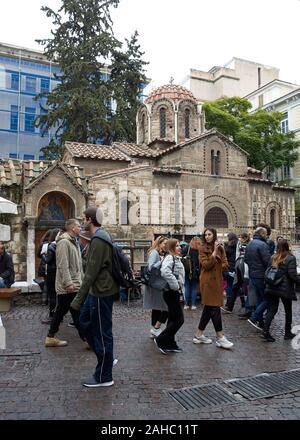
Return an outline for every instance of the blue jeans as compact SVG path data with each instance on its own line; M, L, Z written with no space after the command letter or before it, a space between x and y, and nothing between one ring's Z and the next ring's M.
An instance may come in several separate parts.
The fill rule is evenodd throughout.
M89 344L91 346L97 357L97 363L94 375L95 380L100 383L112 381L113 351L112 317L113 300L113 296L101 297L96 297L90 294L89 294L82 308L79 319L80 325Z
M264 311L268 308L269 302L266 297L264 293L265 287L265 282L263 278L251 278L251 281L253 285L257 298L257 302L255 311L253 312L251 316L251 320L261 322L263 319L263 315Z
M5 280L1 281L0 282L0 288L4 288L8 287L8 286L5 281Z
M196 305L197 295L198 280L196 279L191 279L188 277L186 277L185 280L184 303L185 302L186 305L189 305L190 292L191 290L191 295L192 305L194 306Z
M232 297L233 284L234 278L235 277L233 277L228 274L226 276L227 287L226 288L226 295L227 299L231 297Z

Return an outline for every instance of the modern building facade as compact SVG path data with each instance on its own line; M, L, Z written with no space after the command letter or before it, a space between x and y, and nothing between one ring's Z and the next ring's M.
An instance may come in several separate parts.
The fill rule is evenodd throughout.
M279 72L278 68L234 57L231 61L224 66L215 66L206 72L195 69L190 69L190 74L180 83L191 91L198 101L202 102L215 100L223 97L244 96L253 91L278 78Z
M47 130L35 127L34 121L38 115L43 113L40 103L44 109L46 98L41 98L36 102L34 98L40 93L47 93L55 87L58 81L54 78L54 74L60 75L60 67L48 61L42 52L0 43L0 157L9 157L14 159L35 160L42 159L41 148L49 144L49 141L54 134L54 130Z

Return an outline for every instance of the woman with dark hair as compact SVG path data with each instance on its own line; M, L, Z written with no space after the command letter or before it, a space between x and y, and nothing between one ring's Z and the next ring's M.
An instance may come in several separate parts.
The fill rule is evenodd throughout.
M232 347L233 343L228 340L224 335L222 328L221 308L223 305L223 287L222 289L223 272L227 270L228 264L223 244L217 240L217 231L213 228L205 228L203 235L203 245L199 248L200 256L200 262L201 268L200 281L201 301L204 306L199 325L196 333L193 339L193 343L198 344L209 344L213 341L204 335L204 330L211 319L216 332L216 343L217 347L228 349Z
M295 256L291 252L289 244L285 238L278 241L277 250L271 259L270 266L281 269L280 270L282 277L281 282L277 285L272 286L267 283L265 291L265 294L269 302L269 307L266 316L262 336L269 342L274 342L275 340L271 335L269 330L272 321L278 310L279 302L279 298L282 301L285 312L285 332L284 339L287 340L294 338L295 334L291 332L292 316L292 299L295 294L294 284L300 282L300 277L297 273L297 265Z
M183 351L179 348L175 340L175 335L183 324L184 322L184 317L180 302L180 295L184 288L184 268L180 256L181 250L179 242L177 239L168 239L166 245L167 255L163 260L161 266L161 277L167 282L167 286L163 292L163 298L168 307L168 322L166 327L154 341L160 351L164 354L171 352L178 353Z
M42 320L42 324L50 324L53 316L56 305L56 292L55 288L56 270L56 237L60 234L61 230L57 228L50 230L47 236L48 242L48 246L42 248L41 253L41 258L45 265L45 280L47 289L47 293L49 308L49 315L48 319Z

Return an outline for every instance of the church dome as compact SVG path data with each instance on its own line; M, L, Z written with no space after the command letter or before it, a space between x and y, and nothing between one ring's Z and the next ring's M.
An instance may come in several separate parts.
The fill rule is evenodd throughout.
M145 101L145 104L149 104L154 102L160 99L166 98L174 101L189 100L194 103L198 103L191 91L182 86L170 84L168 84L157 88L153 90Z

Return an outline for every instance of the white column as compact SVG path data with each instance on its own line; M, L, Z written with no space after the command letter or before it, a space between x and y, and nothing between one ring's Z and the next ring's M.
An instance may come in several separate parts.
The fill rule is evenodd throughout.
M35 277L35 228L34 221L32 221L28 220L27 239L27 282L29 286L31 285L33 280Z

